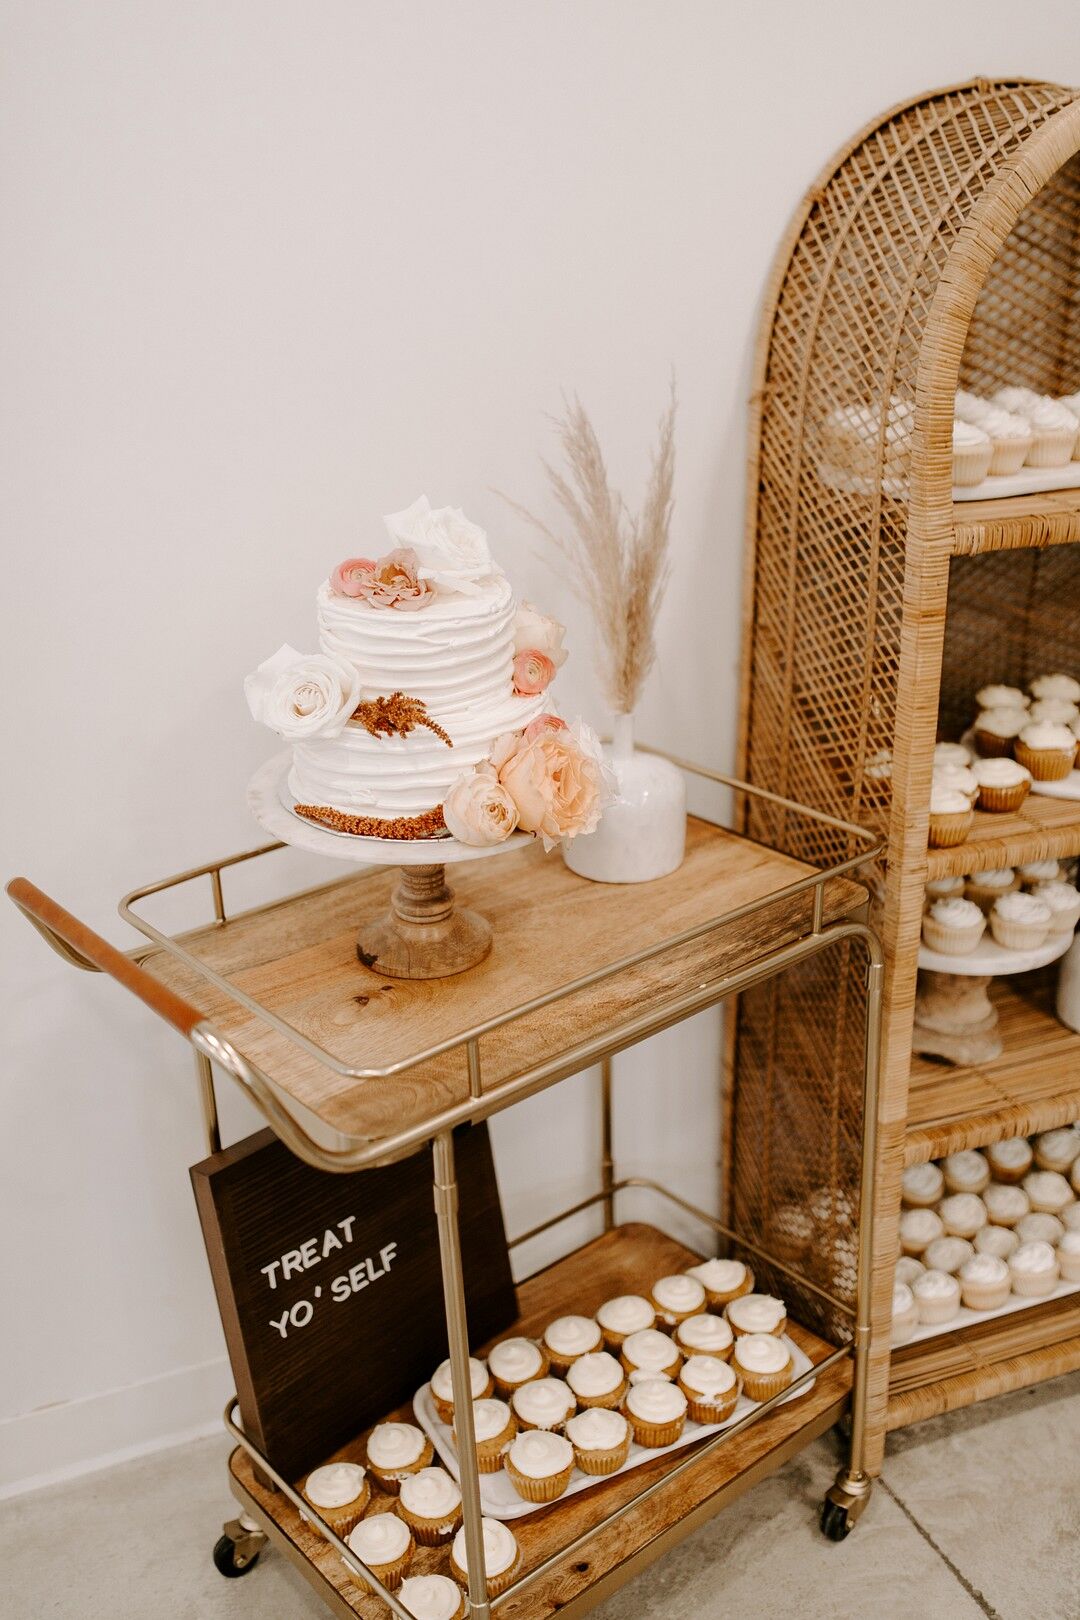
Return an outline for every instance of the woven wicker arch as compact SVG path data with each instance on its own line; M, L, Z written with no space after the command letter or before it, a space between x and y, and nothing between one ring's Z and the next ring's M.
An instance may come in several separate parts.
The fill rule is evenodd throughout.
M740 769L751 781L885 831L890 855L874 884L888 958L875 1306L879 1337L871 1402L881 1454L887 1390L887 1333L905 1125L918 940L923 898L932 747L938 728L968 714L972 692L983 679L1027 679L1034 659L1063 655L1080 637L1080 545L1053 546L1055 515L1043 518L1039 536L1005 542L1034 549L959 556L952 496L952 406L957 383L985 392L1014 381L1054 394L1080 390L1080 91L1024 80L977 80L906 101L861 131L818 176L781 244L766 292L755 362L748 489ZM847 1211L857 1189L857 1086L863 998L860 975L838 956L743 997L729 1035L729 1099L724 1155L731 1222L765 1241L782 1233L789 1205L816 1206L814 1252L820 1283L849 1298L854 1288L854 1251ZM769 806L746 810L749 833L817 862L840 854L839 835L809 828ZM810 1296L797 1302L807 1319L835 1332L826 1307ZM837 442L850 449L852 419L860 424L854 458L838 464Z

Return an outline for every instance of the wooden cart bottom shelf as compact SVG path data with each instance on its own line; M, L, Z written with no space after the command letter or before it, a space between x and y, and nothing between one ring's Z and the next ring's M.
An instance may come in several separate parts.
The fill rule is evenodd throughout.
M498 1616L524 1620L545 1620L558 1613L562 1620L588 1610L744 1491L779 1467L838 1419L851 1389L851 1361L845 1359L823 1372L809 1391L737 1435L625 1517L600 1532L583 1550L556 1564L528 1591L498 1606ZM656 1277L692 1265L701 1258L653 1227L635 1223L619 1226L519 1285L520 1320L510 1331L539 1335L550 1319L568 1310L594 1312L605 1299L627 1291L645 1291ZM381 1620L386 1607L356 1585L336 1553L302 1521L283 1496L261 1485L248 1454L237 1448L230 1461L230 1484L236 1498L307 1578L335 1615ZM666 1473L672 1460L662 1457L512 1525L529 1571ZM816 1363L835 1348L794 1323L789 1334ZM364 1452L360 1439L338 1455L360 1459ZM414 1570L427 1567L419 1558Z

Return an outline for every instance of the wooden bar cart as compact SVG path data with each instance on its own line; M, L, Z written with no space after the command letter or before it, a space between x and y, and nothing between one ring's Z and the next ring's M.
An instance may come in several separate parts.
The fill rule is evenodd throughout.
M394 980L392 993L365 995L381 978L356 958L356 923L385 911L392 875L370 870L232 917L223 892L232 867L272 860L276 843L143 887L121 903L121 914L150 942L127 954L113 947L22 878L8 885L12 900L70 964L111 974L192 1043L211 1150L219 1145L213 1071L223 1071L249 1096L283 1142L303 1160L326 1171L353 1171L430 1149L455 1403L461 1418L461 1478L472 1618L581 1614L851 1410L850 1453L822 1510L825 1532L840 1540L863 1511L871 1486L865 1459L871 1224L851 1203L848 1235L859 1264L832 1288L807 1276L802 1262L773 1252L768 1234L742 1234L648 1177L617 1175L612 1154L613 1055L638 1041L823 953L859 951L864 961L865 1009L857 1111L843 1120L860 1142L861 1209L873 1209L882 952L867 919L867 893L854 874L880 852L879 840L858 826L677 760L705 795L724 790L767 800L830 831L836 856L821 867L734 834L712 819L690 817L685 863L671 876L640 886L589 884L533 845L497 861L459 864L454 879L462 899L494 925L495 949L481 964L441 982ZM596 1193L515 1239L518 1245L593 1206L602 1214L602 1234L518 1285L519 1332L536 1334L561 1310L593 1311L632 1277L680 1270L700 1257L655 1227L617 1219L626 1194L646 1194L700 1223L710 1247L750 1258L762 1283L785 1289L793 1340L811 1364L788 1391L685 1450L664 1454L515 1524L524 1564L508 1591L489 1601L483 1573L480 1486L470 1435L469 1344L456 1204L454 1127L488 1116L599 1063L602 1158ZM226 1528L228 1573L251 1567L267 1537L294 1562L334 1613L343 1616L409 1615L245 1435L232 1401L225 1422L236 1443L229 1483L244 1512ZM155 893L206 883L214 905L211 923L174 939L159 930L143 910ZM823 1144L812 1173L827 1168L843 1100L838 1090L821 1117ZM822 1210L832 1210L842 1192L825 1181L819 1189Z

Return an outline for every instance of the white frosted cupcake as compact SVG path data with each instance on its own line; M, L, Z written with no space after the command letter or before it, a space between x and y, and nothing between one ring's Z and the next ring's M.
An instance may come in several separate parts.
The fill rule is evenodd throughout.
M943 1172L938 1164L931 1161L908 1166L902 1173L902 1201L908 1208L933 1208L944 1194L945 1185Z
M542 1348L526 1337L514 1336L496 1344L489 1353L487 1363L496 1388L501 1396L508 1397L520 1386L536 1378L546 1376L549 1369L548 1356Z
M493 1398L484 1398L473 1403L473 1422L478 1471L482 1473L496 1473L502 1468L505 1456L517 1432L517 1424L510 1407L505 1400ZM454 1439L459 1451L461 1443L455 1426Z
M627 1336L631 1333L653 1328L655 1324L655 1311L650 1302L641 1295L622 1295L605 1302L596 1313L596 1320L602 1331L604 1342L610 1350L618 1350Z
M726 1318L708 1312L691 1317L680 1323L674 1334L675 1343L685 1355L705 1354L727 1360L731 1354L734 1336L730 1324Z
M560 1378L546 1377L524 1384L514 1392L510 1403L512 1412L521 1429L542 1429L559 1430L576 1408L576 1400L568 1385Z
M574 1448L576 1463L583 1473L595 1476L608 1475L617 1471L626 1462L631 1438L629 1422L623 1413L605 1408L591 1408L577 1414L567 1422L565 1433Z
M1064 467L1071 460L1078 434L1077 420L1069 409L1054 399L1047 397L1027 406L1023 412L1032 430L1032 443L1027 455L1027 465L1042 468Z
M1021 886L1032 890L1038 883L1062 880L1064 876L1061 865L1056 859L1047 859L1023 864L1017 868L1017 876Z
M693 1420L705 1424L722 1423L731 1415L736 1406L740 1390L739 1379L729 1363L714 1356L698 1354L689 1357L680 1370L678 1383L687 1399L689 1415Z
M1075 1283L1080 1282L1080 1229L1064 1232L1056 1251L1061 1276L1064 1280Z
M959 1272L962 1301L967 1308L978 1311L998 1309L1005 1304L1011 1290L1011 1281L1009 1267L1005 1260L989 1254L984 1253L975 1255L964 1263Z
M944 1272L927 1270L912 1284L912 1291L918 1311L920 1322L926 1325L943 1325L955 1317L959 1309L961 1297L960 1285L956 1278Z
M485 1570L488 1598L494 1598L504 1593L517 1577L522 1562L520 1550L512 1531L501 1521L485 1517L481 1521ZM449 1562L451 1575L464 1587L468 1588L468 1557L464 1526L454 1538L450 1551Z
M1015 741L1014 750L1017 761L1029 770L1037 781L1063 780L1073 769L1076 753L1076 738L1069 726L1041 721L1027 724L1020 731Z
M973 767L971 773L976 785L978 808L991 813L1014 813L1019 810L1030 790L1032 779L1031 773L1014 759L995 757L981 760Z
M742 1382L743 1391L750 1400L764 1402L779 1394L792 1383L794 1375L794 1364L785 1340L769 1333L739 1336L734 1347L732 1365Z
M583 1407L598 1406L615 1408L621 1403L627 1388L627 1375L619 1361L608 1351L589 1352L572 1363L567 1373L567 1382L579 1405Z
M927 880L925 887L925 901L927 907L937 899L963 898L966 878L958 874L947 874Z
M430 1465L433 1459L432 1441L415 1424L393 1421L377 1425L370 1433L367 1444L367 1465L372 1476L386 1494L396 1494L403 1479Z
M981 1254L990 1254L1007 1260L1019 1245L1020 1238L1014 1229L996 1225L987 1225L976 1234L974 1241L975 1252Z
M1066 1229L1061 1217L1045 1211L1032 1211L1018 1219L1014 1229L1019 1242L1045 1242L1054 1248L1059 1243Z
M1026 1138L1017 1137L990 1144L986 1151L993 1176L999 1181L1020 1184L1031 1168L1034 1154Z
M1034 1140L1034 1160L1040 1170L1055 1172L1061 1175L1067 1175L1080 1156L1080 1133L1070 1126L1040 1133Z
M1019 951L1037 950L1046 942L1051 930L1052 913L1049 906L1032 894L1021 891L1005 894L995 902L990 914L991 931L996 942L1004 948Z
M677 1372L683 1358L678 1348L668 1336L655 1329L645 1329L627 1336L621 1348L621 1359L624 1367L631 1377L637 1372L668 1377L673 1377Z
M1011 1227L1030 1212L1030 1202L1026 1193L1022 1187L1014 1184L994 1182L982 1194L990 1221L996 1225Z
M1047 1243L1039 1241L1022 1242L1008 1262L1014 1291L1025 1298L1043 1297L1052 1292L1057 1283L1059 1275L1059 1264L1053 1248Z
M1073 1201L1072 1190L1065 1176L1057 1172L1036 1170L1024 1178L1023 1187L1030 1200L1032 1211L1058 1215L1063 1207Z
M751 1291L754 1286L754 1275L752 1269L741 1261L715 1258L690 1268L687 1274L701 1283L705 1290L710 1309L721 1309L732 1299Z
M570 1482L574 1464L574 1451L570 1441L561 1435L541 1430L531 1430L517 1436L511 1446L506 1461L506 1473L518 1495L530 1503L541 1504L554 1501L564 1494Z
M441 1421L447 1424L452 1423L454 1404L450 1360L442 1362L433 1374L430 1383L430 1391L432 1402ZM469 1370L472 1399L477 1399L492 1395L493 1382L485 1364L477 1358L469 1357Z
M926 1269L942 1271L954 1275L958 1273L965 1262L973 1257L975 1250L972 1242L963 1238L952 1236L944 1236L929 1243L921 1258Z
M651 1301L662 1321L673 1327L683 1320L704 1310L706 1305L706 1292L704 1284L698 1277L685 1273L661 1277L654 1282L651 1291Z
M988 1220L987 1209L980 1196L970 1193L957 1193L944 1198L938 1208L945 1235L955 1236L971 1240L982 1226L986 1225Z
M1052 699L1060 699L1080 705L1080 680L1063 673L1051 673L1038 676L1029 684L1032 697L1037 700Z
M794 1204L784 1204L773 1210L768 1217L768 1246L775 1257L790 1264L798 1265L805 1260L813 1244L814 1232L813 1219L806 1209Z
M896 1283L903 1283L910 1287L916 1278L926 1269L922 1261L912 1256L903 1255L897 1260L894 1270L894 1278Z
M957 487L969 487L979 484L987 477L992 457L992 445L988 434L973 424L958 420L954 421L952 441L953 451L953 484Z
M1032 428L1023 416L988 403L976 423L990 438L992 451L988 476L1012 476L1024 465L1033 443Z
M726 1318L736 1339L744 1335L770 1334L779 1336L784 1333L787 1323L786 1309L782 1301L772 1296L756 1293L743 1296L730 1302L725 1311Z
M599 1325L593 1318L580 1315L568 1315L557 1318L549 1324L544 1334L542 1343L553 1371L563 1375L572 1362L582 1355L599 1349L602 1341L602 1333Z
M413 1553L413 1539L408 1527L394 1512L381 1512L360 1521L349 1534L346 1544L388 1590L395 1591L400 1586ZM355 1581L362 1585L368 1585L361 1574L349 1568Z
M980 907L968 899L948 898L934 901L922 918L922 938L928 948L946 955L965 956L976 949L986 928L986 919Z
M1030 698L1022 689L1008 684L992 684L984 685L976 692L975 699L979 709L984 710L996 708L1025 708L1029 706Z
M995 901L1005 894L1017 891L1020 886L1020 879L1011 867L989 869L971 874L966 880L965 897L975 903L988 917Z
M1080 892L1069 883L1058 881L1036 883L1031 892L1035 898L1048 906L1051 914L1050 935L1055 936L1073 933L1080 918Z
M1001 707L979 711L974 723L974 740L978 754L983 757L1006 757L1012 754L1014 744L1021 731L1029 722L1028 709L1019 707Z
M978 782L973 768L953 765L943 765L933 767L932 780L932 787L962 792L973 804L978 792Z
M955 847L966 840L973 824L974 813L969 799L962 793L951 790L931 787L928 840L931 847Z
M919 1323L918 1309L910 1285L898 1281L894 1286L892 1307L891 1336L892 1344L897 1345L907 1342L911 1337Z
M1044 698L1033 701L1028 712L1032 722L1048 722L1072 727L1080 717L1080 707L1075 703L1062 698Z
M934 768L941 765L955 765L966 766L972 763L973 755L966 745L959 742L944 741L936 744L934 749L932 759Z
M1080 1199L1080 1160L1075 1160L1071 1168L1069 1178L1071 1188L1078 1199ZM1073 1224L1069 1218L1070 1212L1075 1211L1080 1212L1080 1203L1061 1213L1068 1227Z
M630 1423L635 1441L644 1448L658 1448L673 1444L682 1434L688 1407L687 1397L677 1385L668 1379L652 1377L630 1386L624 1404L624 1412Z
M448 1576L435 1574L406 1577L399 1589L398 1598L402 1605L415 1620L465 1620L466 1602L462 1589Z
M990 1181L990 1170L984 1155L976 1150L964 1150L949 1155L940 1162L945 1186L949 1193L982 1193Z
M355 1463L339 1462L316 1468L306 1479L302 1493L330 1529L342 1539L346 1539L352 1529L360 1520L370 1501L370 1485L363 1467Z
M456 1481L442 1468L430 1466L402 1482L396 1511L420 1544L430 1548L449 1542L461 1521L461 1491Z
M944 1234L943 1220L935 1210L924 1208L902 1210L899 1223L899 1230L902 1252L906 1255L920 1257L930 1242Z

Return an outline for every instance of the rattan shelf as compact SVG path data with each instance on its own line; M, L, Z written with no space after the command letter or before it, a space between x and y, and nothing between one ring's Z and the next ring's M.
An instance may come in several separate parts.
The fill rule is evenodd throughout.
M1030 796L1018 817L980 815L965 845L927 852L933 744L961 736L973 719L974 692L992 681L1025 686L1036 674L1076 667L1080 593L1080 493L1076 488L995 500L953 501L952 430L957 386L985 394L1014 383L1059 397L1080 388L1080 91L1021 79L978 80L916 97L866 126L817 178L780 248L766 295L753 379L748 487L743 706L739 771L750 780L880 828L888 845L876 886L887 961L874 1297L877 1338L870 1399L875 1467L902 1398L913 1417L1060 1366L1059 1350L1039 1351L1040 1315L1033 1314L1024 1357L1002 1353L990 1375L971 1363L925 1374L916 1397L889 1397L888 1327L904 1162L1076 1116L1075 1044L1045 1008L1027 1024L1004 1005L1006 1056L978 1070L912 1066L912 1036L925 879L1080 853L1080 805ZM729 1040L729 1210L746 1228L767 1230L778 1203L812 1197L811 1187L783 1169L784 1141L798 1141L801 1115L818 1110L828 1074L856 1072L860 977L840 960L742 996ZM766 804L747 804L743 829L805 860L827 847ZM852 1152L837 1124L838 1181L853 1184ZM754 1156L763 1121L771 1152Z

